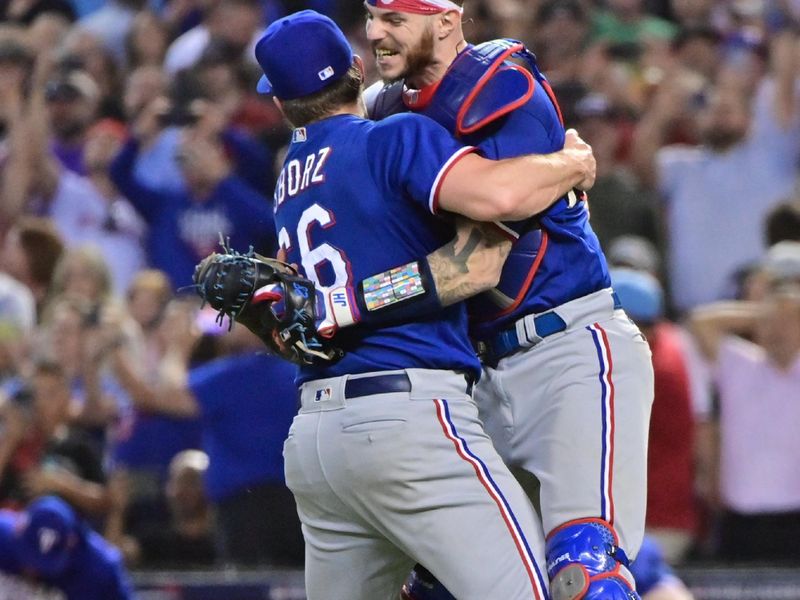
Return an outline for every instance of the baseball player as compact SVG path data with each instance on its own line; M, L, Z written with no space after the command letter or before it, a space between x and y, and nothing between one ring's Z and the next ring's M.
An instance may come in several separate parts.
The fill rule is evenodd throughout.
M38 583L50 590L46 595L43 591L41 597L75 600L131 600L134 594L123 567L120 552L82 522L72 508L61 499L53 496L45 496L34 501L22 512L0 511L0 572L13 577L23 577Z
M514 243L497 287L470 302L471 329L484 365L484 376L474 392L484 423L503 459L526 481L532 473L540 486L531 488L540 504L546 542L547 567L554 599L637 598L628 565L638 550L644 532L647 436L654 381L649 348L643 336L626 316L611 288L605 258L590 225L585 202L574 203L575 191L570 193L532 221L497 223ZM367 30L381 75L388 83L372 99L371 115L376 119L408 110L428 115L489 158L503 158L533 152L551 152L562 147L565 134L557 102L533 55L514 40L498 40L476 46L467 45L461 27L462 7L450 0L367 0ZM335 319L339 324L364 318L340 310ZM509 61L513 56L525 66Z
M531 505L483 431L469 392L481 369L467 336L465 306L455 304L420 322L376 328L355 327L342 331L336 339L346 354L338 362L304 365L299 371L301 406L284 447L287 484L295 495L306 541L306 587L309 600L392 599L415 561L425 562L461 600L547 598L547 583L531 540L542 534ZM256 46L256 57L265 74L258 90L273 93L280 109L295 128L275 192L275 218L279 242L289 258L323 289L347 285L357 289L367 306L392 305L426 292L427 276L412 258L425 255L453 237L452 224L433 215L439 210L457 212L474 219L524 218L539 211L576 185L592 185L593 165L588 147L580 144L556 156L490 161L461 146L442 127L419 115L400 115L378 123L366 120L361 97L363 66L334 22L312 11L301 11L272 23ZM397 265L403 266L366 280L367 276Z

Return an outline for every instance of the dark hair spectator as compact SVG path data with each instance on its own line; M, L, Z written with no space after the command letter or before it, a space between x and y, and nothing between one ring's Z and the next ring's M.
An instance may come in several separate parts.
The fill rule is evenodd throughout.
M23 382L3 405L2 417L10 433L3 440L4 451L0 452L4 459L0 489L0 506L22 506L28 500L44 494L59 494L86 514L101 517L108 508L108 497L100 453L84 429L71 425L72 398L67 375L58 363L46 359L37 361L29 379Z
M50 220L34 217L23 217L6 233L2 249L2 269L30 289L38 306L36 311L40 313L49 296L54 271L64 249L63 241Z
M773 208L767 215L765 221L765 241L769 248L782 241L800 241L800 198L795 198L780 203Z
M114 485L121 486L118 493L117 514L111 516L109 526L105 532L106 536L124 549L127 561L139 567L151 569L183 569L208 568L215 564L217 556L212 508L204 488L204 477L208 468L209 460L206 454L198 450L186 450L177 454L170 463L164 493L168 507L169 519L165 522L151 520L131 535L123 534L129 494L124 480L125 474L121 473Z

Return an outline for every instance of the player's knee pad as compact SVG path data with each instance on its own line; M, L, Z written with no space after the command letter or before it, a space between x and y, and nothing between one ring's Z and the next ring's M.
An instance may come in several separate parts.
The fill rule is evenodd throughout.
M546 544L547 567L552 600L639 600L633 578L628 569L629 561L623 550L617 546L618 540L614 531L605 521L598 519L587 519L568 523L554 530L548 537Z
M456 600L454 596L426 569L418 564L414 568L403 586L401 593L401 600Z

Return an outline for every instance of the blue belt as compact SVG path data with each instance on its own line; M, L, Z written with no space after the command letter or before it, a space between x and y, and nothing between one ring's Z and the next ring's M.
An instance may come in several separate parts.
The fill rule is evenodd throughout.
M345 384L344 394L346 399L385 393L411 392L411 383L406 373L397 373L365 377L354 379L348 379Z
M516 324L499 332L487 340L478 342L477 347L478 353L481 359L488 364L495 365L500 359L513 353L524 347L535 345L528 342L521 342L518 336ZM567 326L566 322L554 311L548 311L533 318L536 335L541 339L566 330ZM623 308L616 292L612 292L614 310Z
M345 383L344 395L346 399L350 399L378 394L410 392L412 388L410 379L406 373L396 373L390 374L378 375L349 379ZM471 396L473 384L471 376L465 375L466 393Z

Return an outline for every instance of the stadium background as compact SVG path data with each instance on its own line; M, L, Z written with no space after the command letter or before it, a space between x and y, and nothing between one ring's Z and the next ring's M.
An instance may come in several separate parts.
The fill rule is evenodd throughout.
M95 527L125 550L143 598L302 598L301 574L286 537L278 456L295 398L275 383L280 367L265 363L249 389L243 382L257 346L245 336L222 336L212 316L184 297L192 266L215 246L222 230L240 250L274 248L274 234L258 229L260 217L237 208L250 202L266 206L288 132L271 103L253 93L258 73L251 45L265 25L286 12L312 7L337 19L361 56L370 56L358 0L13 0L0 3L0 235L0 370L5 398L0 406L0 507L18 508L33 495L60 492L89 517ZM698 598L800 598L800 484L798 480L800 380L796 367L786 376L797 382L784 414L772 412L773 389L763 388L764 417L745 428L720 417L728 400L717 366L703 357L688 330L696 308L720 299L763 301L765 267L793 285L800 280L800 202L796 195L800 134L796 95L800 2L790 0L466 0L465 31L470 42L506 36L521 39L534 49L558 96L568 125L577 127L598 154L598 185L589 198L594 226L613 265L651 273L658 287L632 290L631 311L662 345L651 445L648 529L670 544L671 558ZM261 443L263 461L252 457L230 477L225 441L236 437ZM66 431L88 454L46 445L53 433ZM47 399L63 398L63 413L52 424L40 411ZM731 538L732 520L745 516L745 538ZM746 446L748 461L732 463L730 448ZM768 443L781 423L780 445ZM268 404L255 390L270 389ZM67 475L78 489L64 490ZM240 415L222 426L221 416Z

